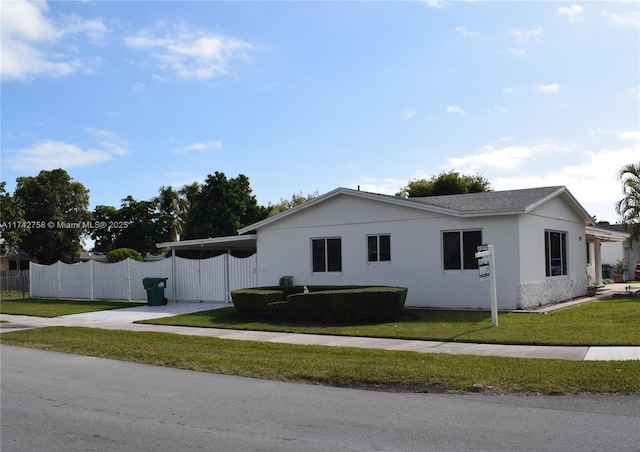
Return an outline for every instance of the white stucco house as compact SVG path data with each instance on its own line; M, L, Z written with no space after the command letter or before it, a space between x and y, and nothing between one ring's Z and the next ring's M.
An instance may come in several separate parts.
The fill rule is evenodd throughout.
M588 243L625 239L604 234L592 224L592 218L564 186L538 188L422 198L384 195L345 188L338 188L292 209L239 230L237 236L157 244L172 249L248 249L254 246L257 253L256 268L258 286L277 285L282 276L292 276L295 285L390 285L408 287L406 306L454 308L490 309L490 289L488 281L479 279L478 262L474 255L479 244L494 245L498 304L500 310L526 309L583 296L587 290ZM593 252L594 259L599 259L599 252Z

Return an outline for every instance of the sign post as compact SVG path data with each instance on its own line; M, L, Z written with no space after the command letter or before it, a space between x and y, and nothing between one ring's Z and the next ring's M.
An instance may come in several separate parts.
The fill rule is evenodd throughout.
M478 245L475 255L476 259L480 259L478 263L479 269L479 277L481 280L490 279L491 305L492 326L498 326L497 299L497 291L495 271L495 254L493 245L483 244L485 245Z

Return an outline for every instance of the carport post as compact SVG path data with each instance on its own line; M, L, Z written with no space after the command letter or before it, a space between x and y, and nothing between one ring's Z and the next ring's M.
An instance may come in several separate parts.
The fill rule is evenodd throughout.
M172 302L176 303L176 261L175 248L173 247L171 248L172 254L171 258L172 260L172 285L171 283L172 291Z

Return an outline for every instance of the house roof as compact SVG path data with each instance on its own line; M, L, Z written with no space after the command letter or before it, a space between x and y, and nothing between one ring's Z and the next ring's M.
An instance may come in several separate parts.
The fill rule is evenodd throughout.
M466 194L425 197L401 197L379 194L344 188L339 188L304 203L298 206L239 230L239 235L253 232L262 227L317 204L340 195L346 195L375 200L458 217L475 217L504 215L525 214L556 197L560 195L586 224L593 224L592 218L567 189L563 186L553 186L535 188Z

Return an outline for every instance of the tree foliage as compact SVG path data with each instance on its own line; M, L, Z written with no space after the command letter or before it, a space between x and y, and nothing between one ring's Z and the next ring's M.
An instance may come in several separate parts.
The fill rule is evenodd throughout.
M190 203L187 197L188 191L175 191L171 185L166 187L162 186L159 190L159 195L152 200L159 213L163 217L162 221L167 223L169 227L169 241L177 241L183 232L187 214L189 209Z
M92 214L95 227L91 232L91 236L95 242L94 251L105 252L120 248L127 248L135 250L145 256L149 254L159 254L160 250L156 247L156 243L169 241L171 236L171 216L158 212L156 200L144 201L138 201L130 195L121 200L120 210L110 206L100 205L95 208Z
M191 202L190 208L184 228L184 239L193 239L237 235L237 230L268 217L268 209L258 205L256 198L252 193L248 178L241 174L234 178L228 179L221 171L208 176L204 184L200 185L198 192L193 192L193 185L186 196Z
M42 171L35 177L17 177L14 198L24 213L24 221L41 226L29 229L21 240L21 248L40 263L45 264L50 264L60 260L66 262L72 262L81 248L81 236L85 230L84 226L90 219L90 214L88 210L89 198L89 191L79 182L72 180L64 169L57 169L49 171Z
M273 204L269 203L268 207L269 211L269 217L274 216L285 211L298 206L305 202L313 199L319 196L318 192L315 192L306 196L304 196L301 191L298 195L294 193L290 199L286 199L282 198L278 204Z
M429 179L423 179L410 181L400 192L408 192L410 197L423 197L445 195L474 193L491 191L491 186L489 181L480 175L463 175L453 170L451 171L442 173L437 176L433 176Z
M620 216L621 222L628 225L628 229L631 234L632 240L640 240L640 162L637 164L630 164L625 166L619 171L618 178L621 182L624 196L616 205L616 211Z
M138 261L143 261L143 256L138 251L128 248L120 248L109 251L106 256L107 263L112 263L119 262L128 258Z
M14 197L7 193L5 188L6 182L2 181L0 184L0 236L3 240L4 250L20 248L21 240L26 234L27 230L21 226L24 221L24 211Z

